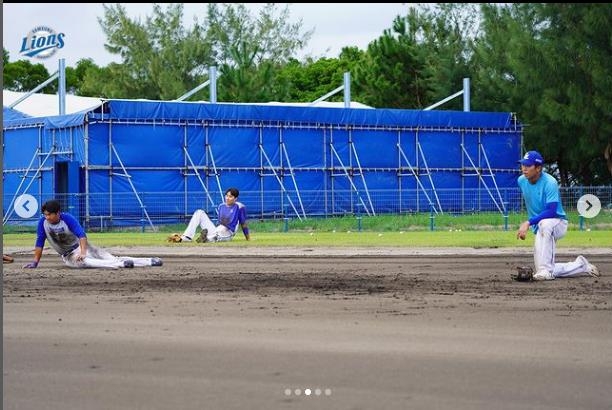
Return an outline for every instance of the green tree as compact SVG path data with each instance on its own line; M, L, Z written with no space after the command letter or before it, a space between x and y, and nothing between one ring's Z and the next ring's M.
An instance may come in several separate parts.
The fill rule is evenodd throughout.
M587 185L597 185L612 180L611 175L606 172L605 152L612 139L612 58L612 45L610 33L612 22L612 4L560 4L545 4L539 9L541 20L551 24L546 30L542 30L543 58L550 73L555 72L555 82L542 94L543 98L540 114L561 127L554 132L563 146L556 146L554 152L561 174L568 183L579 183Z
M78 60L76 68L66 68L67 88L68 92L81 96L102 97L109 98L116 86L108 79L112 78L110 71L116 64L111 64L107 67L99 67L89 58Z
M3 70L3 87L8 90L22 92L31 91L45 81L51 76L43 64L33 64L27 60L17 60L19 61L5 63ZM57 82L54 81L38 92L57 93Z
M406 16L396 16L391 28L384 31L382 36L370 43L365 56L355 69L356 85L356 92L364 102L377 107L406 108L414 109L424 108L457 92L462 87L463 79L469 76L470 45L477 32L475 28L478 15L473 4L442 3L421 5L409 9ZM455 99L445 103L443 109L462 109L462 99Z
M297 102L312 102L329 93L343 84L345 72L351 72L354 67L357 60L363 53L356 48L352 49L346 48L342 50L339 58L320 58L316 60L308 58L304 63L294 59L284 66L279 76L282 82L286 83L289 89L289 93L284 101ZM326 99L326 101L343 101L344 92L339 92Z
M404 17L397 16L393 23L392 28L384 30L383 35L369 44L366 53L359 66L355 67L355 93L363 103L379 108L413 108L424 107L427 101L427 82L424 76L425 57L417 42L417 38L422 34L420 24L419 12L415 9L410 9L408 16Z
M80 88L84 80L85 75L87 70L91 67L95 66L95 64L91 58L85 58L87 59L82 59L77 62L77 66L74 68L70 67L66 67L65 73L66 79L66 89L67 93L77 95L82 95L80 92Z
M222 76L219 80L220 88L218 96L220 101L247 102L258 102L276 99L284 100L288 93L287 79L280 76L281 68L302 48L307 44L312 32L301 33L302 21L289 25L289 9L287 5L279 11L275 3L268 3L261 9L257 18L253 18L243 4L225 4L221 7L215 3L209 3L207 12L208 24L207 39L212 45L213 58Z
M520 98L516 99L517 89L517 80L515 71L512 63L516 60L514 44L530 41L532 34L525 31L515 20L509 8L502 8L495 5L482 5L481 10L482 33L473 44L473 55L471 63L472 82L475 91L472 95L472 107L479 110L488 111L504 111L517 112L516 105Z
M207 68L212 63L211 46L206 39L201 26L196 20L189 32L182 27L183 4L170 4L164 11L157 3L153 7L153 15L146 18L144 23L132 20L127 16L125 8L119 4L109 6L104 5L104 17L98 20L108 38L105 47L108 51L121 57L122 64L112 64L104 70L95 70L87 71L86 76L91 75L95 79L104 81L100 86L104 95L110 98L142 98L172 100L203 82ZM92 92L92 79L86 79L85 93Z
M428 106L445 98L455 93L462 88L463 79L470 76L469 64L472 54L471 47L473 40L478 36L478 19L479 15L477 7L474 3L435 3L426 7L419 20L415 20L415 24L421 25L423 38L419 42L425 61L423 75L428 81L426 104ZM440 109L448 109L463 110L463 98L456 98L445 103Z
M610 179L605 156L610 143L612 91L610 73L612 69L609 28L612 23L612 5L539 4L515 4L508 6L483 6L483 35L476 44L473 64L476 80L480 89L479 106L486 110L504 110L516 112L520 121L529 125L524 129L526 149L538 149L555 168L563 185L609 183Z

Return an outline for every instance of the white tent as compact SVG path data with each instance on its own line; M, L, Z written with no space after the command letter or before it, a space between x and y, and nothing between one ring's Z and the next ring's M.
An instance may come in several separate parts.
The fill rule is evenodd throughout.
M55 94L45 94L35 93L11 108L33 117L39 117L59 115L59 96ZM89 97L84 97L66 94L65 103L65 114L71 114L96 108L102 104L103 100L99 98ZM8 107L28 93L3 90L3 106Z
M293 103L289 102L286 103L282 102L270 102L265 104L276 105L289 106L312 107L337 108L345 108L344 102L336 102L320 101L315 102L308 102L304 103L294 102ZM374 107L369 106L359 102L354 101L350 101L350 108L362 108L373 109Z
M11 108L28 115L34 117L50 116L59 115L59 96L54 94L45 94L35 93ZM65 103L66 107L66 114L71 114L96 108L101 105L104 99L92 97L84 97L67 94ZM344 108L344 102L339 102L318 101L314 103L291 103L277 102L259 103L257 104L273 105L311 107ZM3 90L3 106L8 107L13 103L23 97L27 93ZM354 101L350 101L350 108L374 108L364 104Z

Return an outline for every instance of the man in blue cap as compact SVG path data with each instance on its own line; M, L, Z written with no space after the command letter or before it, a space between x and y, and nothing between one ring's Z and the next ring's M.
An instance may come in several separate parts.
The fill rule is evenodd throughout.
M534 252L535 273L533 277L536 280L552 280L556 278L590 275L595 277L599 276L599 271L596 266L588 262L584 256L580 255L572 262L562 263L555 263L556 241L566 235L568 224L567 217L562 206L558 183L554 177L543 171L544 158L538 151L528 151L520 161L522 175L517 180L524 199L529 219L520 224L516 237L524 241L530 226L535 235Z

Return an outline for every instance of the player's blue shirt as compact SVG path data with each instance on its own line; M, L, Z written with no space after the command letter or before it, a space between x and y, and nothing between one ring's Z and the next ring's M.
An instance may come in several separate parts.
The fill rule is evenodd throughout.
M44 216L40 218L37 229L37 237L35 245L37 247L43 248L46 238L54 250L61 255L63 255L79 246L79 239L87 236L85 231L76 219L69 213L59 212L59 223L53 224L49 223Z
M555 213L552 217L563 219L568 219L563 209L560 197L558 184L555 178L546 172L542 172L541 176L535 184L531 184L527 178L522 174L518 179L518 184L522 192L528 214L530 220L546 211L546 205L552 203L556 203L556 208ZM537 224L531 228L537 231Z
M229 206L224 203L220 204L218 208L218 216L219 224L223 225L228 228L232 232L236 232L238 224L243 224L247 221L246 211L246 207L240 202L236 201L233 206Z

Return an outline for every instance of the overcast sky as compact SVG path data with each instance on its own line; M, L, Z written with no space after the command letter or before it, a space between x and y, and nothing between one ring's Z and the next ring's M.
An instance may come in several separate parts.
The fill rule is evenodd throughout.
M96 18L104 16L102 3L80 4L53 3L49 4L31 3L3 3L3 47L9 51L9 62L28 58L33 64L43 63L51 73L57 71L59 58L64 58L66 66L74 67L81 58L91 58L98 66L105 66L111 62L121 62L117 57L106 52L103 45L106 38ZM290 16L294 23L301 18L303 31L315 29L310 41L299 57L310 54L314 57L337 57L343 46L356 46L364 50L368 43L382 35L383 30L391 27L394 18L398 15L406 15L409 6L405 3L340 4L336 3L302 4L289 3ZM51 28L56 34L64 33L64 46L47 58L28 57L21 54L22 40L37 27ZM152 4L122 3L131 17L143 20L152 14ZM192 5L184 4L184 25L188 26L196 15L201 22L205 15L206 3ZM263 4L246 5L253 13L253 18Z

